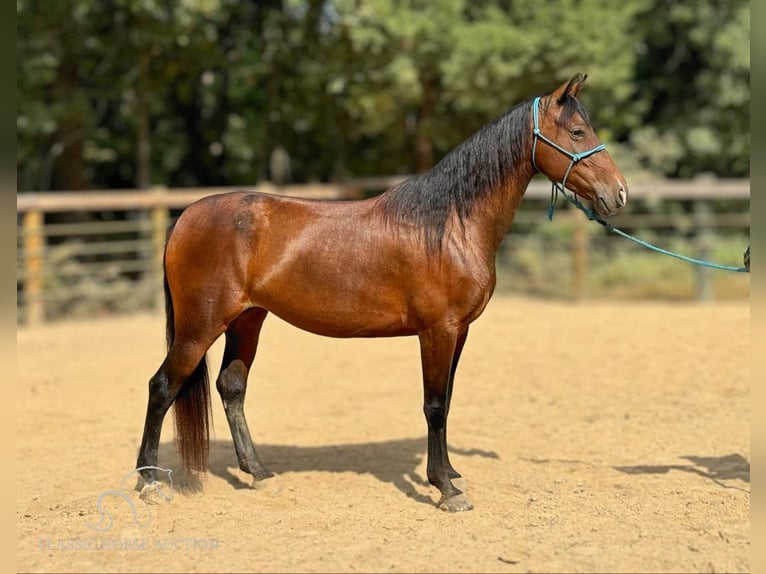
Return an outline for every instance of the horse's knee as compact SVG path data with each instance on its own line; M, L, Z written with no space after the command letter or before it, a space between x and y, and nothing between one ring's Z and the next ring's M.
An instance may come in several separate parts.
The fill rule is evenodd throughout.
M446 417L446 404L444 400L438 399L430 399L425 402L423 409L428 425L437 430L445 427Z

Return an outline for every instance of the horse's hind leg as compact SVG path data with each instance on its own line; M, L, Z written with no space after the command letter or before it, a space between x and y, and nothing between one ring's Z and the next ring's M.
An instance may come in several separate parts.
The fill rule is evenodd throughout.
M261 328L268 311L261 308L252 308L238 316L229 326L226 332L226 342L221 370L216 382L216 386L220 394L226 414L237 456L240 469L253 475L257 481L274 476L264 467L257 454L246 421L243 408L249 370L255 357Z
M164 417L178 395L185 382L193 375L203 376L200 371L206 368L204 357L210 343L204 344L200 341L184 343L184 339L176 339L161 366L149 382L149 395L143 437L137 460L137 468L157 467L160 436ZM156 468L146 468L140 472L144 484L150 484L158 479L158 472Z

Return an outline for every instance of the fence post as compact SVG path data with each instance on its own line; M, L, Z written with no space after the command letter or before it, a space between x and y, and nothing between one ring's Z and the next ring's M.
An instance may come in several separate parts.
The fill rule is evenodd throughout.
M702 260L710 260L712 247L714 242L714 233L712 225L712 213L709 204L703 200L699 200L694 203L694 210L695 228L697 229L696 242L697 257ZM704 266L696 265L697 283L697 299L706 302L711 301L713 297L711 270Z
M154 271L153 275L155 279L154 283L156 287L155 308L162 309L164 305L163 274L163 265L164 251L167 231L169 223L169 209L159 203L151 208L153 266ZM158 194L166 192L165 188L154 188Z
M22 222L23 244L24 300L26 315L26 323L30 325L38 324L44 321L45 313L43 294L43 283L44 215L42 211L32 209L24 213Z
M574 218L572 236L572 295L575 300L581 301L587 298L588 294L588 258L589 238L586 224L588 220L582 217L578 217L579 213L574 213Z

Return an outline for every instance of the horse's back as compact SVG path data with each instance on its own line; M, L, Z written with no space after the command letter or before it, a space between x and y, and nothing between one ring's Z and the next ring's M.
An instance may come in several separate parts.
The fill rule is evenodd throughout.
M336 224L345 220L354 219L364 211L361 207L362 202L339 202L327 200L314 200L263 193L242 191L208 196L188 206L177 220L168 242L168 250L195 251L194 258L201 256L200 249L214 257L221 254L255 257L259 248L267 246L272 256L282 245L299 240L304 231L315 234L320 230L328 231L328 222Z

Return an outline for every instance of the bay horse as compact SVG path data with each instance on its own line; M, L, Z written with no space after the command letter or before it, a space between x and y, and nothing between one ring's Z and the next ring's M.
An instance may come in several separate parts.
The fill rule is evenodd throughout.
M446 430L455 373L472 322L484 311L496 284L495 257L531 178L539 172L593 203L598 214L607 217L620 212L627 200L627 183L591 128L586 110L577 99L587 76L578 73L551 93L516 105L452 150L432 169L395 186L373 198L350 201L311 200L251 192L235 192L205 197L186 208L169 232L163 257L168 353L150 382L147 415L136 467L156 467L162 422L168 409L174 404L177 447L185 469L204 471L207 465L210 395L205 352L225 332L225 348L216 386L222 400L240 468L258 480L272 476L257 455L243 411L248 374L256 353L261 328L269 312L306 331L330 337L385 337L417 335L420 345L427 439L427 478L442 494L437 506L455 512L473 507L451 480L460 476L448 458ZM157 480L156 470L141 470L145 490Z

